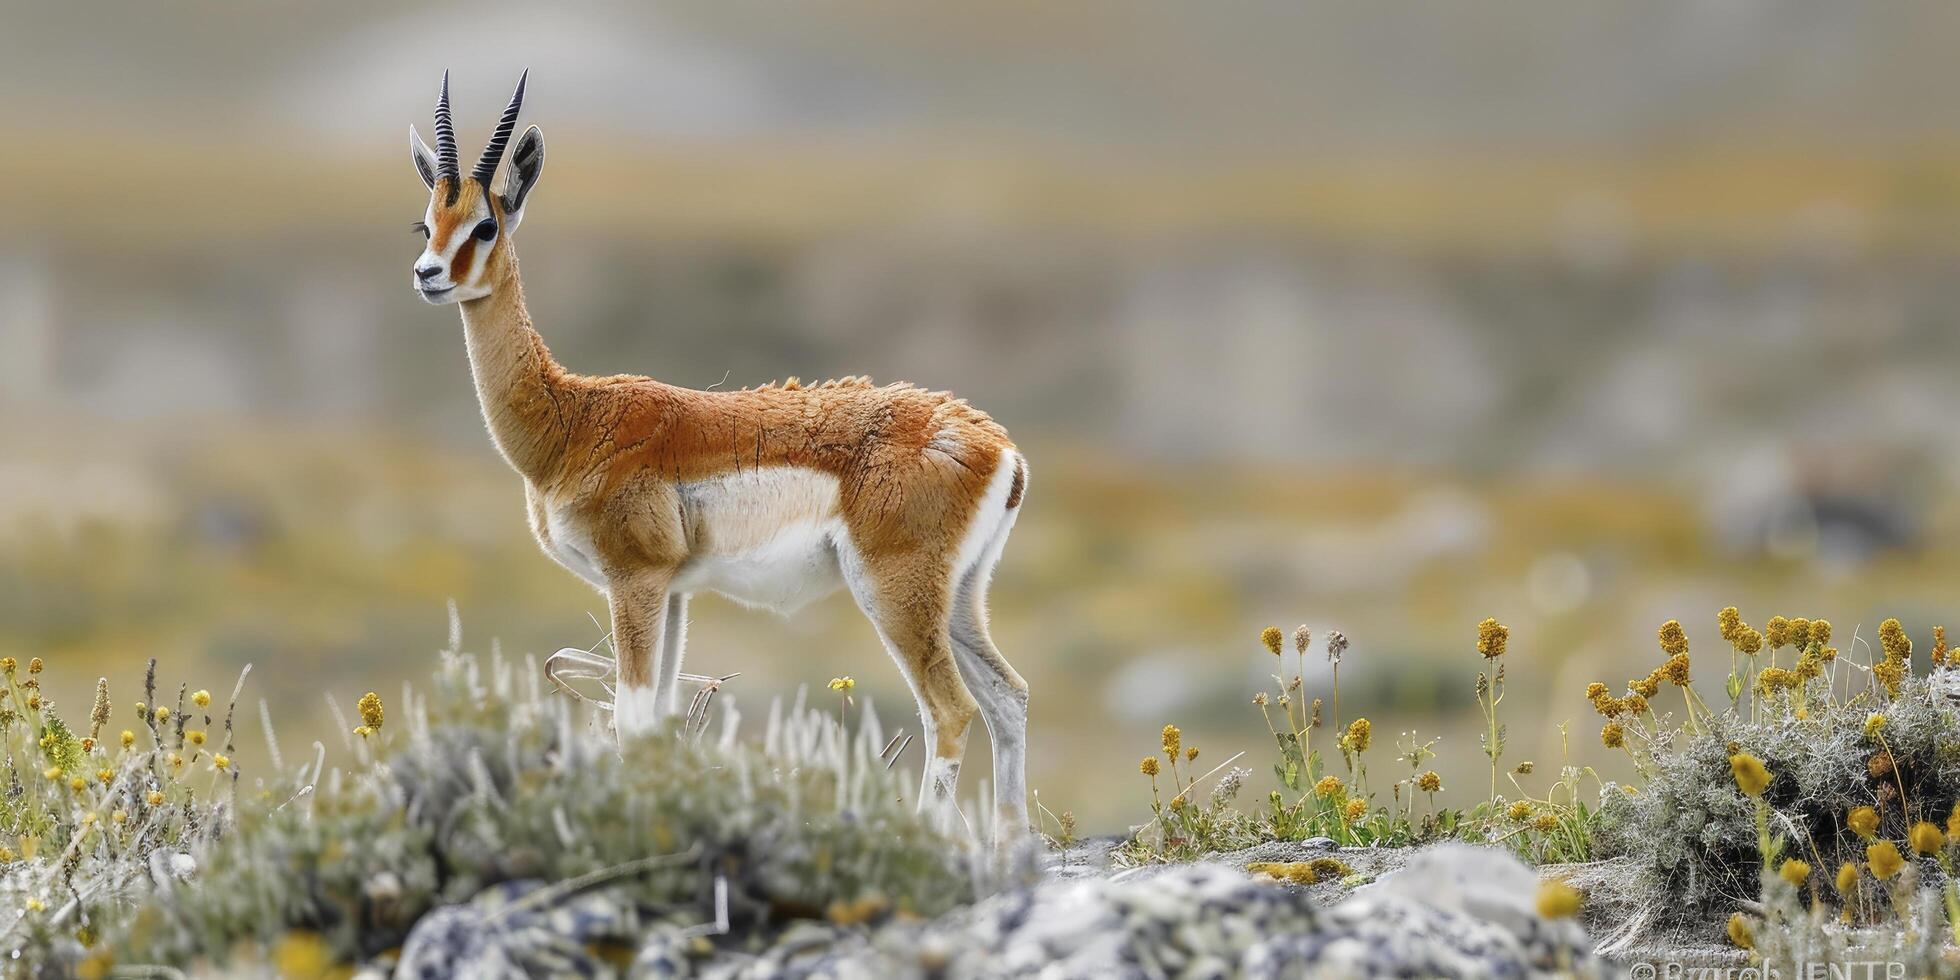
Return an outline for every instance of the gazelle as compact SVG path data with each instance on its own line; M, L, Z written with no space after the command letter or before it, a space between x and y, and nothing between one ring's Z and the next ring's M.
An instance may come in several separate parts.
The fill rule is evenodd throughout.
M870 620L918 701L927 758L920 801L953 793L970 723L977 711L990 732L1003 829L1017 833L1027 827L1024 774L1028 687L989 638L985 598L992 573L1024 499L1028 466L1000 425L959 399L900 383L879 387L862 378L719 392L685 389L638 376L587 377L568 372L553 359L527 313L513 241L545 159L543 136L533 125L516 140L501 188L491 188L523 103L526 72L468 180L460 175L445 72L436 111L434 151L410 127L412 161L432 194L418 229L428 241L413 267L412 285L429 304L459 304L474 383L489 432L502 457L523 477L531 529L545 552L608 596L616 658L613 718L621 740L650 731L676 711L689 594L711 589L745 604L789 612L844 585Z

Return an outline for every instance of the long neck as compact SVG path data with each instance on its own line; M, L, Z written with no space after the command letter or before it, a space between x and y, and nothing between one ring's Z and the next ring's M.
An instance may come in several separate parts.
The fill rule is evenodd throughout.
M530 481L539 482L555 466L566 436L566 414L570 393L567 372L554 361L527 313L514 254L506 257L502 279L490 295L461 304L469 360L483 415L494 442L507 461Z

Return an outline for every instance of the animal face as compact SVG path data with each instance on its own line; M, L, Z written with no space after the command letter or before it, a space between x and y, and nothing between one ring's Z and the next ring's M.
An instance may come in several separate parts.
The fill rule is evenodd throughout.
M491 188L523 102L528 71L521 81L472 173L466 179L459 169L445 73L436 111L436 148L431 150L411 124L410 131L411 156L417 172L431 193L424 217L412 227L425 237L426 245L412 267L411 285L425 301L437 305L487 297L501 280L502 267L510 261L510 237L522 220L525 203L540 174L545 155L541 130L531 126L517 141L500 190Z

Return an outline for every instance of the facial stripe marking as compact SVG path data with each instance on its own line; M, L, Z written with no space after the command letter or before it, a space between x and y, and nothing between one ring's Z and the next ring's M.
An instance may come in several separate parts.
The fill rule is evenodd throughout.
M451 282L461 285L469 280L478 241L472 236L465 238L456 253L450 269Z

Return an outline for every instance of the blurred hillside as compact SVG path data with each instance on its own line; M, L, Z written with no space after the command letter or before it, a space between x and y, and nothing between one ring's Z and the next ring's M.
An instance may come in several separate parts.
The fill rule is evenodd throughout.
M1960 250L1959 10L1946 5L1724 4L1665 11L1637 3L1486 8L1012 4L421 6L0 4L0 101L11 139L0 166L0 651L82 658L125 673L150 656L198 666L214 691L245 660L273 706L325 725L318 692L352 696L421 669L454 596L469 634L535 653L599 641L601 602L527 542L517 487L482 435L453 312L423 307L406 288L424 196L401 145L408 122L426 129L440 70L453 69L462 140L473 153L522 66L534 72L525 117L547 131L550 163L519 238L530 304L555 352L574 370L641 372L694 387L861 373L957 390L1007 423L1035 461L1030 510L1002 568L994 610L1003 647L1035 684L1036 736L1064 746L1033 781L1105 762L1112 781L1169 715L1222 750L1264 735L1239 705L1262 674L1253 635L1268 622L1344 627L1357 643L1348 680L1382 725L1457 726L1468 708L1468 630L1486 614L1506 620L1560 718L1586 680L1644 673L1655 623L1742 602L1746 615L1901 616L1923 635L1948 595L1959 430L1949 424ZM746 701L850 671L895 715L905 702L868 631L841 597L787 624L697 603L696 658L750 673L735 690ZM1135 798L1064 802L1108 824Z

